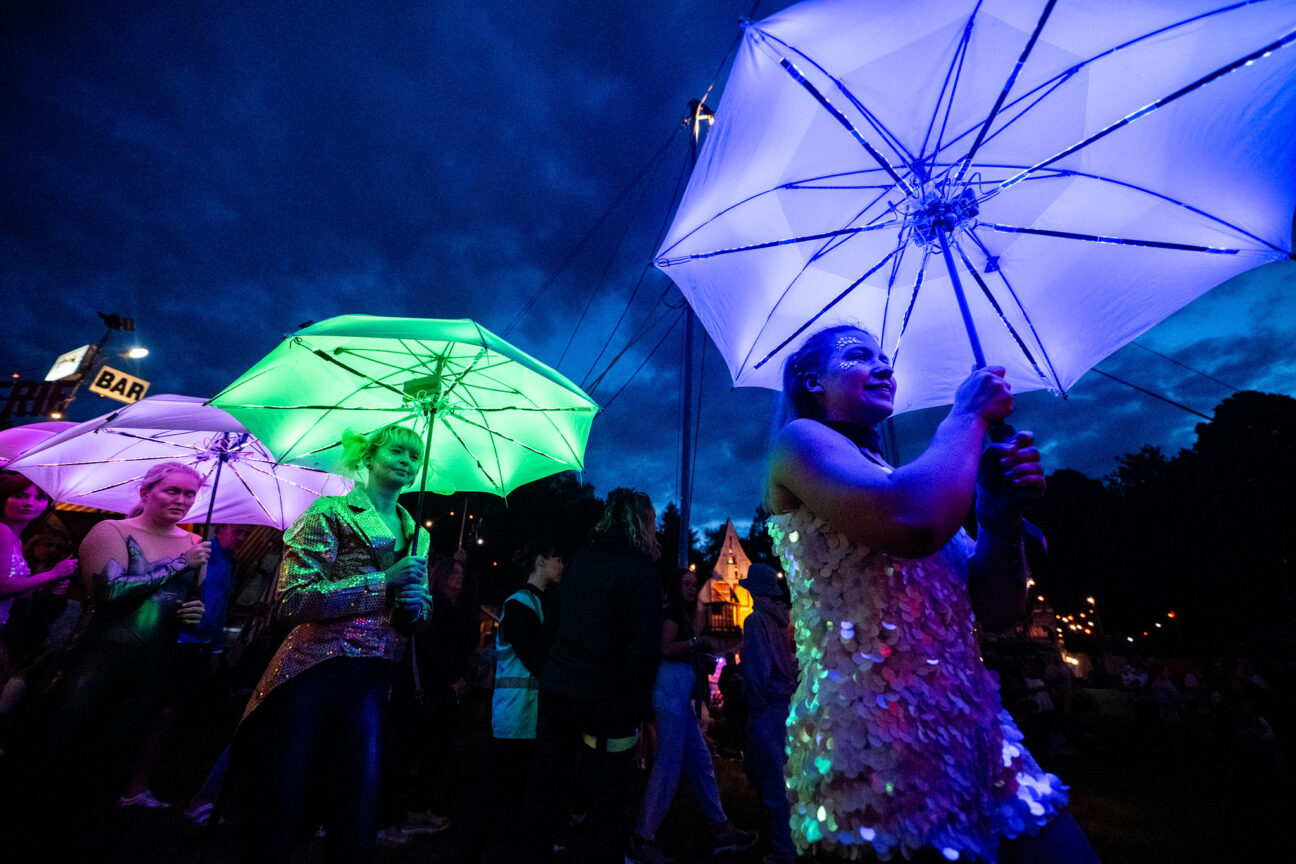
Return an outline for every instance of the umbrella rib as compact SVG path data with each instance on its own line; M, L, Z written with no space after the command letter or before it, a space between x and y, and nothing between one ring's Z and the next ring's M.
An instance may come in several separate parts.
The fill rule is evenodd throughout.
M790 77L811 95L829 115L848 131L852 136L892 179L900 190L908 197L915 198L917 194L888 161L872 144L867 141L845 114L831 104L823 94L787 58L780 58L780 65Z
M813 241L831 239L837 237L850 236L902 224L899 220L890 222L880 223L864 227L839 229L822 233L781 239L743 246L686 255L673 258L659 258L656 263L662 267L671 266L693 260L700 260L724 255L758 250Z
M1034 172L1072 154L1118 130L1223 76L1266 56L1296 41L1296 28L1278 39L1193 81L1170 94L1154 101L1048 158L1024 170L1000 185L999 189L1007 189Z
M1026 179L1030 181L1062 179L1074 176L1119 186L1157 198L1180 207L1219 224L1286 256L1287 250L1231 222L1192 205L1151 189L1133 183L1078 170L1055 168L1044 169L1053 173L1043 176L1036 174ZM1010 170L1020 170L1023 166L999 164L982 164L979 168L1004 168ZM978 203L982 204L1001 193L996 189L978 198Z
M805 52L768 32L752 27L766 41L778 44L802 58L836 86L849 103L858 110L867 123L882 137L901 158L909 170L913 171L917 160L904 146L900 139L886 128L884 124L854 96L844 84ZM885 158L860 137L858 132L844 115L828 103L823 95L784 57L776 55L782 68L850 131L853 135L892 177L906 194L910 194L905 184L898 178Z
M724 208L682 236L663 251L668 252L686 241L709 224L722 218L731 212L762 197L790 188L799 188L799 184L817 181L870 173L879 169L862 169L853 171L841 172L791 181L751 195ZM882 186L871 186L858 188L879 188L885 191L895 188L893 183ZM653 261L659 267L664 266L661 262L669 259L659 258ZM838 187L810 187L817 188L833 189ZM857 188L848 186L843 188L848 189Z
M566 460L539 449L520 440L492 428L487 425L476 423L461 415L457 418L463 423L486 432L494 439L499 438L516 445L521 448L553 461L559 464L567 464Z
M273 512L272 514L261 499L246 480L240 473L236 465L230 463L229 467L235 476L243 486L256 504L267 517L273 521L276 521ZM277 521L282 521L283 506L282 493L280 492L279 499L280 519Z
M1018 233L1117 245L1124 245L1182 251L1192 251L1210 254L1235 255L1244 250L1204 246L1163 241L1126 238L1020 226L1010 226L987 222L977 222L978 226L1001 233Z
M988 137L993 138L1010 125L1086 66L1091 65L1102 58L1159 35L1209 17L1230 12L1263 0L1242 0L1229 6L1211 10L1154 30L1101 52L1059 73L1009 102L1006 107L1013 108L1023 101L1029 99L1041 90L1047 90L1037 98L1010 121ZM970 127L942 146L942 150L948 148L971 133L974 127Z
M311 346L299 337L297 340L318 357L343 369L375 386L387 389L403 397L403 393L400 389L342 362L321 349Z
M502 481L504 477L504 472L497 441L493 431L482 417L482 424L476 424L464 417L460 417L461 421L468 425L475 426L482 425L491 436L488 440L494 459L494 466L498 475ZM478 325L474 323L482 343L481 351L473 361L473 366L486 353L485 342L485 337ZM465 387L465 397L473 402L474 406L478 405L475 395L470 388ZM506 382L499 381L495 382L502 386L507 386ZM516 395L526 398L518 389ZM461 377L456 383L463 380Z
M1061 386L1060 377L1057 372L1042 338L1037 331L1031 317L1024 306L1003 270L998 265L998 258L991 255L988 249L974 231L967 231L968 235L987 258L987 268L993 263L993 270L998 273L1000 280L1012 299L1030 330L1035 343L1038 347L1045 366L1052 377L1054 386L1057 391L1062 392L1066 389Z
M442 423L449 432L458 442L465 452L472 458L478 469L494 489L500 490L501 494L504 494L502 485L495 480L486 469L477 456L464 440L444 418L438 416Z
M976 282L991 305L1001 322L1015 341L1022 352L1040 379L1048 386L1053 386L1057 384L1056 380L1051 384L1026 344L1017 331L1008 320L1002 308L979 273L975 268L960 244L956 240L953 244L961 259L966 269Z
M834 243L833 239L827 242L805 260L797 274L789 282L771 308L755 338L751 340L751 344L740 365L739 370L745 369L753 353L756 349L756 345L774 315L812 264L843 244L850 238L844 238ZM881 200L887 194L883 191L879 193L848 221L854 222ZM886 210L874 217L874 222L887 214L895 211L895 204L891 202ZM901 222L901 232L904 233L903 222ZM887 227L885 224L877 227Z
M959 167L950 184L955 186L960 182L984 140L987 133L1007 97L1009 92L1016 82L1037 41L1040 34L1055 5L1056 0L1048 0L1008 79L1005 83L988 115L983 122L974 141L969 150L959 161Z
M902 320L900 334L896 337L895 345L891 352L891 360L893 367L898 361L901 344L908 327L918 294L925 280L925 270L931 253L929 248L924 247L924 253L911 292L911 296Z
M476 410L479 414L511 411L532 412L539 413L567 446L575 463L583 466L583 460L576 447L567 437L559 426L548 415L552 413L569 412L597 412L597 407L583 406L569 406L557 408L543 408L535 403L534 399L521 390L504 382L497 382L504 390L496 392L505 392L529 402L532 407L508 406L486 408L474 403L472 410ZM487 431L494 435L498 434L502 437L507 437L486 426ZM474 425L467 418L460 415L461 421Z
M942 148L940 143L946 131L964 64L966 60L972 30L982 1L978 0L969 16L949 68L948 68L921 146L917 157L924 166L924 174L928 174L925 153L937 117L941 115L941 104L945 106L940 129L936 137L936 146L932 153L933 161ZM946 102L945 95L946 87L950 88L949 97Z
M898 246L834 298L825 306L780 343L752 368L759 369L776 354L809 328L820 318L845 298L866 279L882 267L902 250L903 246Z

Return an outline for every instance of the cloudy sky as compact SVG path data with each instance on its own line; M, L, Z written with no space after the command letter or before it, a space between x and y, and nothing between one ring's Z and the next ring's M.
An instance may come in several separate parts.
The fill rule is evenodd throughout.
M594 424L586 475L600 493L627 483L647 489L659 503L678 497L680 294L647 265L687 166L686 105L714 83L753 0L559 0L536 5L487 0L359 4L342 2L106 3L17 0L4 5L0 67L0 286L7 315L0 369L40 379L58 354L102 336L97 311L133 316L148 359L112 363L152 382L150 392L212 396L303 322L345 313L475 319L587 387L606 410ZM1208 294L1101 364L1099 369L1206 414L1235 387L1296 394L1296 278L1289 260L1237 278ZM1198 416L1091 372L1063 400L1045 393L1022 396L1014 423L1040 432L1051 469L1068 467L1101 477L1119 455L1151 442L1173 452L1191 444ZM758 499L773 393L731 388L719 354L706 346L696 466L694 525L750 519ZM896 421L902 459L916 456L940 413L919 412ZM84 420L117 404L83 393L70 416ZM780 10L787 2L760 2L757 18ZM133 341L119 333L108 348L122 351Z

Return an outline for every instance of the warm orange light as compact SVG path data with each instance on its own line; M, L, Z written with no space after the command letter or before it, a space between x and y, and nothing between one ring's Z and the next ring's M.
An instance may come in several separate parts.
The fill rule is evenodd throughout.
M1167 615L1168 618L1172 619L1176 618L1176 614L1174 611L1170 611Z

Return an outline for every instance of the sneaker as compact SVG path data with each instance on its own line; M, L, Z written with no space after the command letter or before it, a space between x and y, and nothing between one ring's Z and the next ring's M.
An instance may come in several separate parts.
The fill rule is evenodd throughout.
M430 810L407 813L405 820L406 829L411 833L433 834L446 830L450 825L449 819Z
M633 864L675 864L674 860L652 841L646 840L636 834L632 834L628 849L625 858Z
M757 832L738 828L730 822L726 822L712 830L712 854L721 854L742 851L750 848L756 844L759 836Z
M378 843L390 846L399 846L408 843L410 835L402 826L393 826L378 830L377 837Z
M148 809L162 809L172 806L155 798L150 790L146 789L135 795L131 796L123 796L119 798L118 806L122 808L138 807Z
M210 819L215 805L211 802L204 802L186 809L185 816L190 822L197 826L205 826Z

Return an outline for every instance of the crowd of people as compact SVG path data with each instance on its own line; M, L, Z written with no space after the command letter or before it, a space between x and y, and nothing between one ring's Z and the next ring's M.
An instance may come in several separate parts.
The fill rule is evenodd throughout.
M759 833L730 821L699 720L699 653L715 650L702 631L696 573L661 568L655 506L646 494L626 487L612 490L587 545L570 557L544 537L518 555L522 586L505 601L493 639L492 744L476 778L446 776L460 702L471 692L480 640L477 613L462 602L464 555L438 555L397 497L415 482L424 446L416 432L394 425L341 442L358 484L345 496L318 498L288 530L263 632L274 633L229 744L186 809L196 821L233 820L242 862L285 862L318 828L331 861L370 862L380 841L399 845L418 833L453 832L456 860L478 860L488 838L503 838L519 861L544 862L566 841L562 826L582 821L581 861L653 864L670 861L658 837L683 777L691 788L716 856L756 846ZM741 646L744 768L767 816L760 828L770 864L788 864L804 854L858 860L871 854L948 860L1094 862L1096 855L1066 808L1067 787L1036 764L981 657L977 629L1010 626L1024 612L1023 506L1044 493L1044 476L1031 432L1006 432L987 448L982 442L1013 410L1002 369L979 369L964 382L927 451L908 465L893 467L881 456L877 426L891 414L896 382L875 337L843 325L814 333L787 363L768 466L769 529L786 579L768 564L754 564L743 583L754 599ZM162 807L148 784L173 727L223 647L235 554L248 532L227 525L206 539L182 527L204 478L186 465L165 462L142 478L136 513L96 523L70 558L70 538L51 527L20 543L24 530L48 514L49 497L19 475L5 476L0 579L8 678L22 682L5 702L2 815L11 851L37 839L43 856L84 847L115 807ZM83 599L74 629L59 631L70 592ZM641 801L632 800L640 760L651 766ZM467 797L467 818L449 820L450 801ZM974 508L976 539L960 527ZM71 819L83 830L50 829Z

